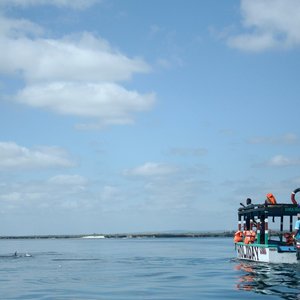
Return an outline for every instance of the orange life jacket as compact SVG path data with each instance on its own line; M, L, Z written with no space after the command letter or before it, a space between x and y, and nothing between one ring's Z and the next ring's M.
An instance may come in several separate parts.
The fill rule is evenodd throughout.
M250 244L255 242L256 235L255 231L251 230L249 231L245 231L245 236L244 243L246 244Z
M267 196L267 201L268 203L273 205L277 204L276 198L275 197L272 193L268 193Z
M237 243L238 242L242 242L243 238L243 233L240 231L236 231L238 232L235 232L234 238L234 242Z
M251 235L250 239L251 243L254 243L256 238L256 232L252 230L250 231Z

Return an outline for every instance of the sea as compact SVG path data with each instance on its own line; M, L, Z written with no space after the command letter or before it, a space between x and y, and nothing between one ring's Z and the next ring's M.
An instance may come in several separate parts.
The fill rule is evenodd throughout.
M73 299L130 300L164 299L173 300L219 299L300 299L300 267L296 265L276 264L278 265L240 261L235 258L234 244L232 238L143 238L113 239L70 239L6 239L0 240L0 299Z

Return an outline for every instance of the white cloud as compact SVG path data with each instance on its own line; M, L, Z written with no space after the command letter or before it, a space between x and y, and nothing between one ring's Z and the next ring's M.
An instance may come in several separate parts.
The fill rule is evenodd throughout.
M67 156L64 150L60 148L56 147L40 147L32 149L17 145L16 143L10 142L0 142L0 169L34 169L38 168L61 167L70 167L74 165L74 164Z
M99 199L100 197L101 202L106 204L106 206L111 206L111 204L115 203L118 208L120 207L120 201L122 193L120 191L118 187L107 185L108 186L103 186L99 194ZM107 207L106 207L105 209L112 209ZM118 203L116 204L115 202L117 201ZM126 205L126 200L125 203ZM123 200L122 202L124 202Z
M43 33L43 29L40 26L25 19L11 19L1 16L0 19L0 40L1 44L2 44L10 39L15 39L19 38L19 39L23 38L27 35L28 36L38 36ZM5 46L4 49L5 51Z
M207 154L207 149L203 148L183 148L177 147L179 148L171 148L168 153L171 155L180 156L202 156L206 154Z
M300 159L298 158L290 158L283 155L277 155L273 157L268 161L267 161L266 165L272 167L283 167L292 166L296 166L300 165Z
M65 208L78 207L82 208L90 194L87 196L87 191L89 183L87 179L79 175L57 175L45 180L16 182L14 183L6 183L1 187L0 194L1 207L0 212L14 209L23 214L26 211L37 215L40 210L55 211Z
M280 145L281 144L294 144L299 143L299 138L296 134L290 133L288 133L281 136L275 137L271 137L265 136L255 137L249 140L249 143L254 144L272 144L270 145L276 144Z
M101 2L101 0L0 0L0 6L5 7L26 7L30 6L49 5L61 7L68 7L76 9L83 9L93 5L93 4Z
M0 17L0 46L1 50L0 63L0 73L5 74L16 75L25 81L25 87L17 92L14 99L32 107L44 108L60 114L92 118L96 118L96 122L78 125L79 128L101 128L106 125L117 124L129 124L134 122L133 114L151 109L155 101L154 93L141 94L136 91L126 89L116 82L132 79L133 73L145 73L150 71L150 66L139 58L130 58L112 48L107 41L88 33L69 36L61 39L49 39L38 37L43 32L41 28L35 24L25 20L17 20Z
M241 11L243 18L243 26L248 32L229 37L228 42L229 46L240 49L240 50L257 52L277 48L292 48L300 45L300 33L299 29L300 25L300 2L297 0L241 0Z
M133 122L132 113L143 111L150 109L154 102L154 94L141 95L134 91L129 91L118 85L113 83L82 83L60 82L52 83L28 86L18 93L16 97L18 101L34 107L46 108L59 114L72 115L86 117L98 118L102 125L113 124L124 124Z
M4 29L1 30L0 43L1 52L0 61L0 73L20 73L27 82L46 81L79 81L83 82L90 81L116 81L127 80L131 78L133 73L140 72L144 73L149 71L150 67L146 63L140 59L131 59L111 48L108 42L89 33L85 33L55 40L39 38L35 39L24 36L28 32L34 33L41 32L40 28L34 24L24 20L20 20L0 19Z
M62 194L67 195L72 195L76 193L80 193L86 190L88 186L88 181L85 177L78 175L57 175L48 179L45 189L48 188L48 190L56 190L57 194L59 189L60 190L62 191L58 192L62 195Z
M124 173L125 175L134 176L159 176L172 174L176 172L177 170L178 169L171 165L160 163L148 162L144 164L135 168L128 170L127 169Z
M4 193L0 194L0 200L2 201L13 202L17 202L21 200L22 200L22 194L20 192L16 192L10 191L12 192Z
M69 185L84 186L87 184L87 179L82 176L78 175L57 175L53 177L51 177L48 181L48 183L58 185L71 186Z
M230 38L228 41L229 46L242 50L249 51L257 52L272 48L274 48L277 46L275 41L272 36L272 35L269 34L249 35L244 34L246 35L240 35L233 38Z

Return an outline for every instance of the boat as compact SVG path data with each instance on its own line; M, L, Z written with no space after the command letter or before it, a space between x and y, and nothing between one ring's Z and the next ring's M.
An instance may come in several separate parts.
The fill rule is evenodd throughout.
M238 230L235 234L235 246L236 254L238 259L258 262L273 263L282 263L295 264L300 263L300 244L294 240L293 229L293 225L296 220L297 214L300 219L300 206L295 199L295 193L300 192L300 188L293 190L291 197L292 203L277 203L275 198L271 193L266 196L272 195L274 198L271 202L267 200L262 204L253 204L249 197L245 206L243 203L238 210ZM273 231L269 230L270 221L279 226L279 230ZM297 254L297 247L299 252Z
M84 236L81 238L86 239L103 239L106 237L103 235L87 235L89 236Z

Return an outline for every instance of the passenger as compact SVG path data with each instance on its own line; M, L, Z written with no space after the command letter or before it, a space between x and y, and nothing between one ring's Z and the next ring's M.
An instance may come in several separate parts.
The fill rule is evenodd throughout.
M294 243L294 239L292 234L290 233L284 233L284 237L286 240L286 245L293 245Z
M269 193L266 195L267 199L265 200L265 204L269 205L268 204L274 205L278 203L277 202L275 196L271 193Z
M235 232L234 238L234 242L237 243L238 242L242 242L243 240L243 233L242 232L238 230L239 231Z
M251 234L250 241L252 243L254 243L256 238L256 232L253 230L251 230L250 233Z
M251 230L247 230L246 232L245 230L245 236L244 243L246 244L250 244L254 243L256 238L256 234L255 231Z
M300 214L297 214L297 219L298 219L295 224L295 228L294 239L300 240Z

